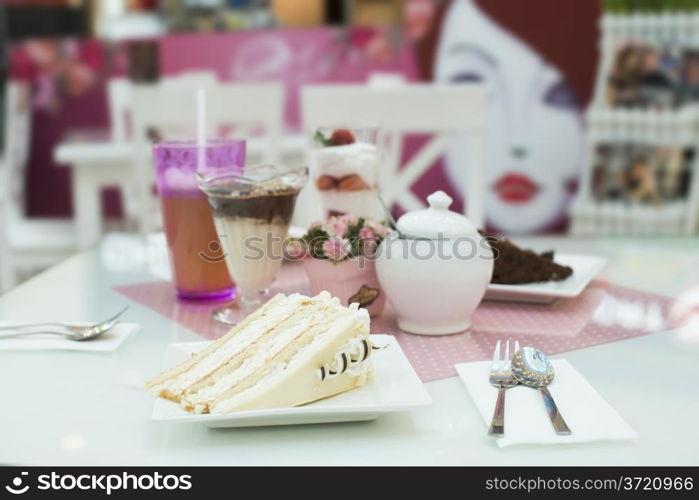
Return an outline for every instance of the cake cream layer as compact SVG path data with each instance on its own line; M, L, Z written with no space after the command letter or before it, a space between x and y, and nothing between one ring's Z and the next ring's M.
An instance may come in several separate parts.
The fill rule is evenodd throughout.
M213 371L226 361L262 336L268 333L281 322L286 321L289 317L300 313L299 307L303 301L309 299L297 293L285 298L282 294L274 297L254 313L237 325L228 333L182 364L168 370L147 384L147 388L156 395L178 402L185 389Z
M306 305L303 311L278 325L272 334L264 336L238 353L207 376L186 390L182 400L183 406L187 409L193 409L199 413L208 411L211 403L221 395L234 388L240 390L254 383L276 364L288 357L288 353L292 352L303 344L309 336L314 334L317 326L337 319L338 315L337 311L328 310L328 305L321 302Z
M312 298L294 294L287 297L282 294L276 296L221 338L185 362L166 371L147 385L156 395L178 402L186 409L197 412L226 413L242 410L292 406L303 404L348 390L364 383L371 369L369 356L357 354L357 345L369 345L369 318L367 310L359 309L355 303L350 307L343 307L338 299L324 292ZM334 372L331 377L319 375L322 366L325 372ZM353 360L349 370L349 359Z
M354 174L358 175L369 187L376 187L378 180L379 158L378 149L376 145L364 142L357 142L346 145L324 147L313 151L311 155L312 169L316 175L328 175L336 178L340 178Z

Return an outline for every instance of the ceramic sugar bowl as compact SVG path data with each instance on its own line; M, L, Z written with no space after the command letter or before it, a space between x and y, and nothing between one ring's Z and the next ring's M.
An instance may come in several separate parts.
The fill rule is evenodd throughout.
M406 332L428 335L442 335L462 332L470 328L472 314L484 296L493 272L493 253L488 241L479 234L476 227L465 217L448 209L453 200L444 192L438 191L427 197L429 208L407 213L400 218L396 226L401 236L393 232L382 242L376 264L378 277L384 291L398 314L398 326Z

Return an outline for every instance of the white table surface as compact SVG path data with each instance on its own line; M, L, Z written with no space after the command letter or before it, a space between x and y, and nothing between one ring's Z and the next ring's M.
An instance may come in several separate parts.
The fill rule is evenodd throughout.
M699 368L699 350L679 343L669 331L562 354L590 381L640 435L639 442L618 444L604 443L563 446L527 446L499 449L486 434L486 429L461 382L455 377L425 384L434 401L433 406L408 413L386 416L372 422L269 428L214 430L195 424L157 424L149 421L153 399L143 388L144 381L158 371L167 343L200 340L199 336L135 303L124 319L141 323L143 329L113 354L50 352L0 352L0 385L3 401L0 416L0 464L147 464L159 465L308 464L377 464L570 465L699 464L699 394L695 386ZM108 316L130 301L110 288L114 285L148 281L147 265L135 257L138 251L126 252L124 241L75 256L0 297L0 320L97 320ZM604 276L614 282L666 294L676 294L688 284L699 281L699 239L611 239L594 240L527 240L525 244L542 249L553 247L563 252L589 253L608 256L612 261Z

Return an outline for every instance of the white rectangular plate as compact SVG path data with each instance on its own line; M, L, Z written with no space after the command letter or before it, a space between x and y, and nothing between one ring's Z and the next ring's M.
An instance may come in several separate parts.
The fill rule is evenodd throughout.
M573 267L573 274L568 278L562 281L555 281L525 284L508 285L504 284L490 284L485 295L485 300L510 301L536 303L550 303L559 298L573 298L578 296L606 264L607 260L601 257L555 253L554 259L556 263Z
M374 374L364 386L329 398L298 407L246 411L223 415L195 414L187 412L176 403L159 398L155 400L152 415L152 421L169 422L198 422L210 427L244 427L305 424L371 420L385 413L404 411L412 408L432 405L431 398L394 337L387 335L371 335L372 341L379 346L387 345L386 349L374 351L372 357L374 364ZM166 351L164 364L166 368L181 362L205 347L209 342L170 344Z

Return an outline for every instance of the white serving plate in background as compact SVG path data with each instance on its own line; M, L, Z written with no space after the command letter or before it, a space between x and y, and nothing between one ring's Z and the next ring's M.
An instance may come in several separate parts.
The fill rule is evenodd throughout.
M581 294L582 292L607 263L607 259L601 257L556 253L553 260L557 263L573 267L573 274L568 278L562 281L555 281L513 285L503 284L490 284L487 289L484 300L508 301L534 303L550 303L560 298L574 298Z

